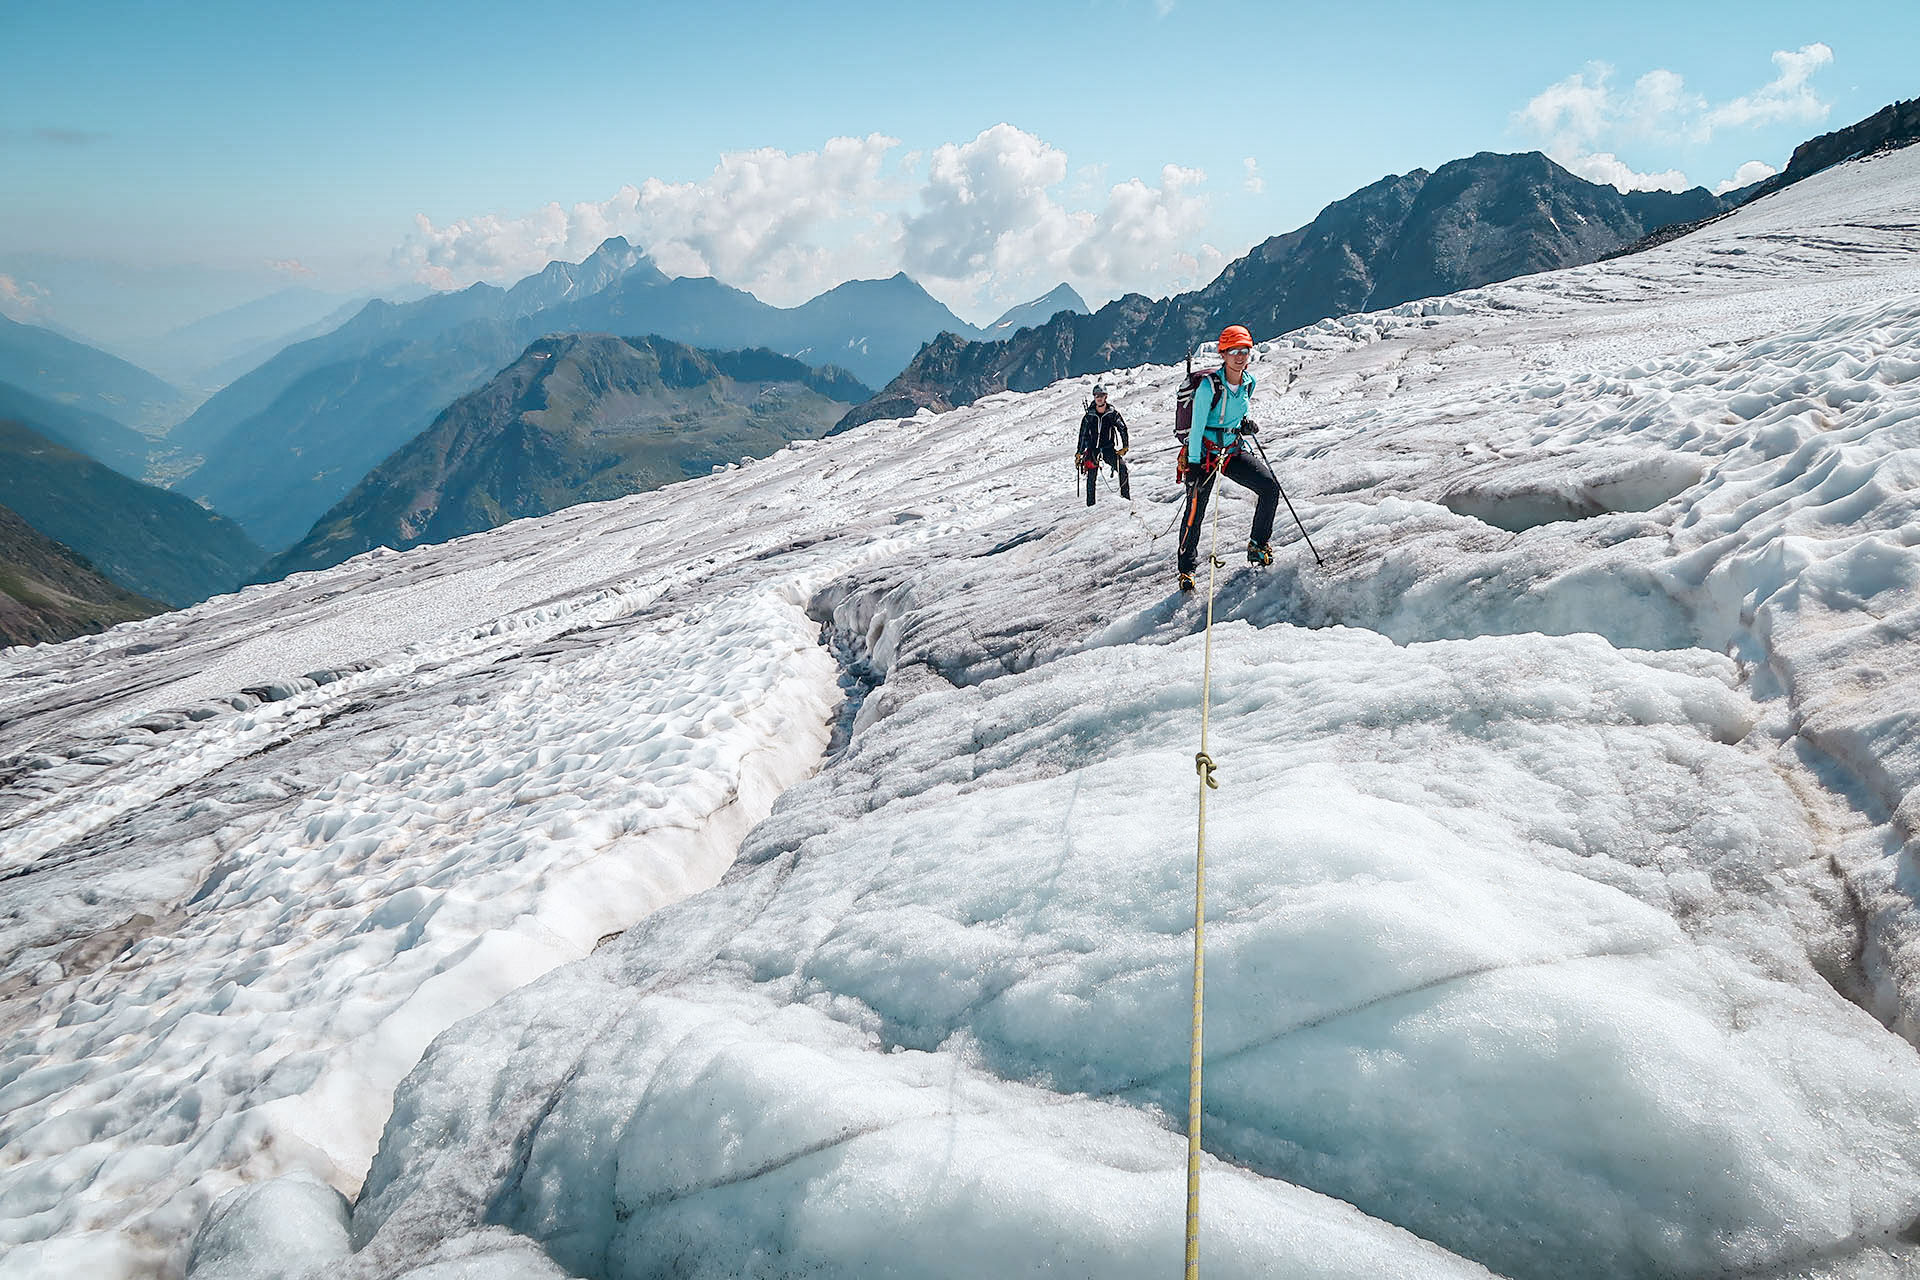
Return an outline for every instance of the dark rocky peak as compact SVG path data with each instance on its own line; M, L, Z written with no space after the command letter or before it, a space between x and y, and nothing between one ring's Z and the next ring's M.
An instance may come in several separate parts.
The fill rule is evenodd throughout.
M653 264L622 237L612 237L605 241L591 254L578 264L554 260L540 271L519 281L507 294L507 312L515 317L529 315L564 302L598 293L616 281L632 277L640 284L662 283L667 279Z
M1920 141L1920 98L1893 102L1866 118L1842 129L1815 137L1796 147L1786 168L1779 174L1762 182L1752 194L1756 197L1776 191L1833 165L1885 150L1895 149Z
M930 304L939 305L920 285L904 272L898 272L884 279L859 279L846 281L815 296L805 306L828 301L848 301L861 298L918 301L923 299Z
M664 283L668 279L644 253L620 235L607 238L581 265L578 274L580 294L595 292L616 280L629 277L651 283Z
M708 353L696 348L660 337L650 336L625 340L630 349L651 355L656 363L660 381L670 388L685 389L702 385L722 376L722 372Z
M1036 299L1011 307L986 328L985 332L996 339L1009 336L1020 329L1043 323L1063 311L1087 315L1090 310L1084 300L1069 284L1063 282Z
M1723 197L1714 195L1704 187L1697 186L1680 192L1661 190L1640 190L1624 193L1622 199L1644 227L1650 229L1715 215L1742 202L1746 196L1748 189L1732 192Z

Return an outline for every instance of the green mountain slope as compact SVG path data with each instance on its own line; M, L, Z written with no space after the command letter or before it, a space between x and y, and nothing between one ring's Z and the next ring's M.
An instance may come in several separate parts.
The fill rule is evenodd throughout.
M72 549L108 578L141 594L181 607L238 586L264 557L264 552L230 521L177 494L137 482L55 442L26 422L0 419L0 504L10 507L40 533Z
M379 545L400 548L446 540L579 503L641 492L709 471L714 465L771 453L793 439L816 438L869 390L843 372L817 369L770 351L709 352L658 338L629 339L569 333L539 339L487 385L453 403L430 427L374 470L296 545L262 572L265 579L332 565Z
M166 610L166 604L130 593L97 573L85 559L34 529L14 511L0 505L0 646L56 642L106 629L121 622L147 617Z

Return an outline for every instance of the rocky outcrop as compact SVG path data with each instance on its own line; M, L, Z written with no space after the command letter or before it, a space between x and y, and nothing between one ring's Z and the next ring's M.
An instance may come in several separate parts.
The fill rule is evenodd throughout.
M1759 184L1756 196L1767 194L1844 161L1920 142L1920 98L1892 103L1869 117L1843 129L1821 135L1797 146L1783 172Z

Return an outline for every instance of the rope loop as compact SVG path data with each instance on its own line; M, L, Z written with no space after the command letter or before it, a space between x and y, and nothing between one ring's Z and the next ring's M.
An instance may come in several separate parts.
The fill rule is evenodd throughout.
M1218 789L1218 783L1215 777L1216 764L1205 751L1196 753L1195 758L1196 771L1207 787L1211 789Z

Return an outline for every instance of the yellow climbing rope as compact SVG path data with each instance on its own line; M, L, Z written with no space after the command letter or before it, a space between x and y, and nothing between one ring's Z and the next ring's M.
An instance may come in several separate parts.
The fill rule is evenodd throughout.
M1218 500L1213 503L1208 595L1204 649L1200 750L1195 755L1199 799L1196 862L1193 988L1189 1075L1187 1189L1185 1261L1185 1280L1197 1280L1198 1272L1203 999L1206 849L1205 836L1207 792L1218 787L1214 774L1215 764L1207 752L1210 708L1211 632L1216 575L1223 562L1218 555Z

